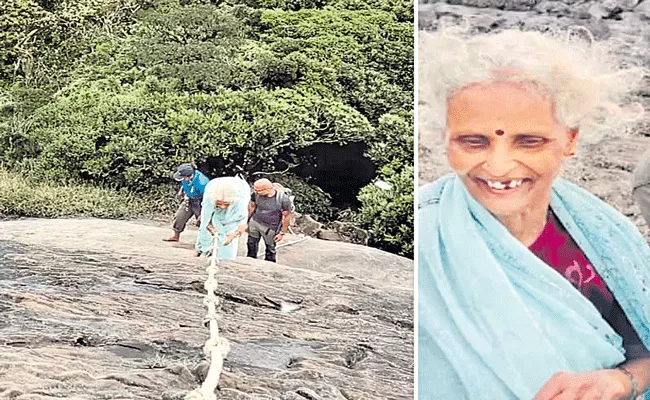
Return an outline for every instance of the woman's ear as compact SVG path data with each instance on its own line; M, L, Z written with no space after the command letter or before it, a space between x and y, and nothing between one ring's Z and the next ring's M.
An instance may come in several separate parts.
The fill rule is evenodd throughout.
M567 133L569 136L569 140L567 144L567 148L565 152L565 156L572 156L576 154L579 134L579 130L576 126L576 128L572 128L568 129Z

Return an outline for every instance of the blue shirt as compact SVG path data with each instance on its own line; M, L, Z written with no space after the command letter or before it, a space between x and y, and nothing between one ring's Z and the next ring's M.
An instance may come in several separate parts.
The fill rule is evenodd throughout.
M204 194L206 185L209 181L208 177L200 171L196 170L191 181L184 180L181 182L183 190L190 199L202 199Z

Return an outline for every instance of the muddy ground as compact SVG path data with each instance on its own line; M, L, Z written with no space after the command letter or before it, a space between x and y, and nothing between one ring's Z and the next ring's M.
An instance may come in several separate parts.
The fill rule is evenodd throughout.
M169 227L146 221L121 221L86 219L23 219L0 221L0 399L178 399L198 385L204 373L202 347L209 334L204 326L203 281L207 259L194 257L191 249L196 230L190 230L179 244L162 243L161 239L170 233ZM413 397L413 261L367 247L309 239L279 249L279 265L246 258L222 263L219 275L220 327L222 335L231 340L231 351L226 360L218 394L220 399L369 399L408 399ZM301 305L297 311L282 313L274 303L289 301ZM289 235L285 242L293 242L301 238Z

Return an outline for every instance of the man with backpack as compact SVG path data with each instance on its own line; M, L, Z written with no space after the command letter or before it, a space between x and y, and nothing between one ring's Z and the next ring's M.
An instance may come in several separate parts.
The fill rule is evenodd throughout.
M273 183L267 179L259 179L254 184L254 190L249 207L248 239L247 244L248 251L246 256L254 258L257 257L260 239L263 239L265 243L265 261L276 262L276 243L282 240L288 229L293 205L290 193L279 184Z

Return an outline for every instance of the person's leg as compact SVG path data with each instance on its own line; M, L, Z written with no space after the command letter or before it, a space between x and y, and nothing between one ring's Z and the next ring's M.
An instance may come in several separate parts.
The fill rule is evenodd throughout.
M235 231L240 223L234 222L236 223L223 224L215 225L215 227L219 233L219 247L217 257L217 259L222 260L235 260L237 256L239 238L235 238L227 245L224 244L226 240L226 236L227 234Z
M188 202L184 201L179 207L176 213L173 224L173 228L174 232L173 236L162 240L167 241L180 241L180 233L183 232L186 226L187 222L191 217L193 213Z
M633 192L634 197L636 202L641 210L642 214L647 222L648 226L650 226L650 182L649 184L641 185L635 188Z
M257 254L259 249L259 242L261 238L261 233L259 229L259 225L255 221L251 219L249 223L248 229L247 252L247 257L257 258Z
M276 244L274 239L276 234L275 229L266 229L263 236L265 244L265 261L276 262Z
M201 206L201 201L195 200L190 202L190 209L192 213L195 216L196 220L195 226L199 227L200 226Z
M650 226L650 149L640 159L633 172L633 196L640 209L648 225Z

